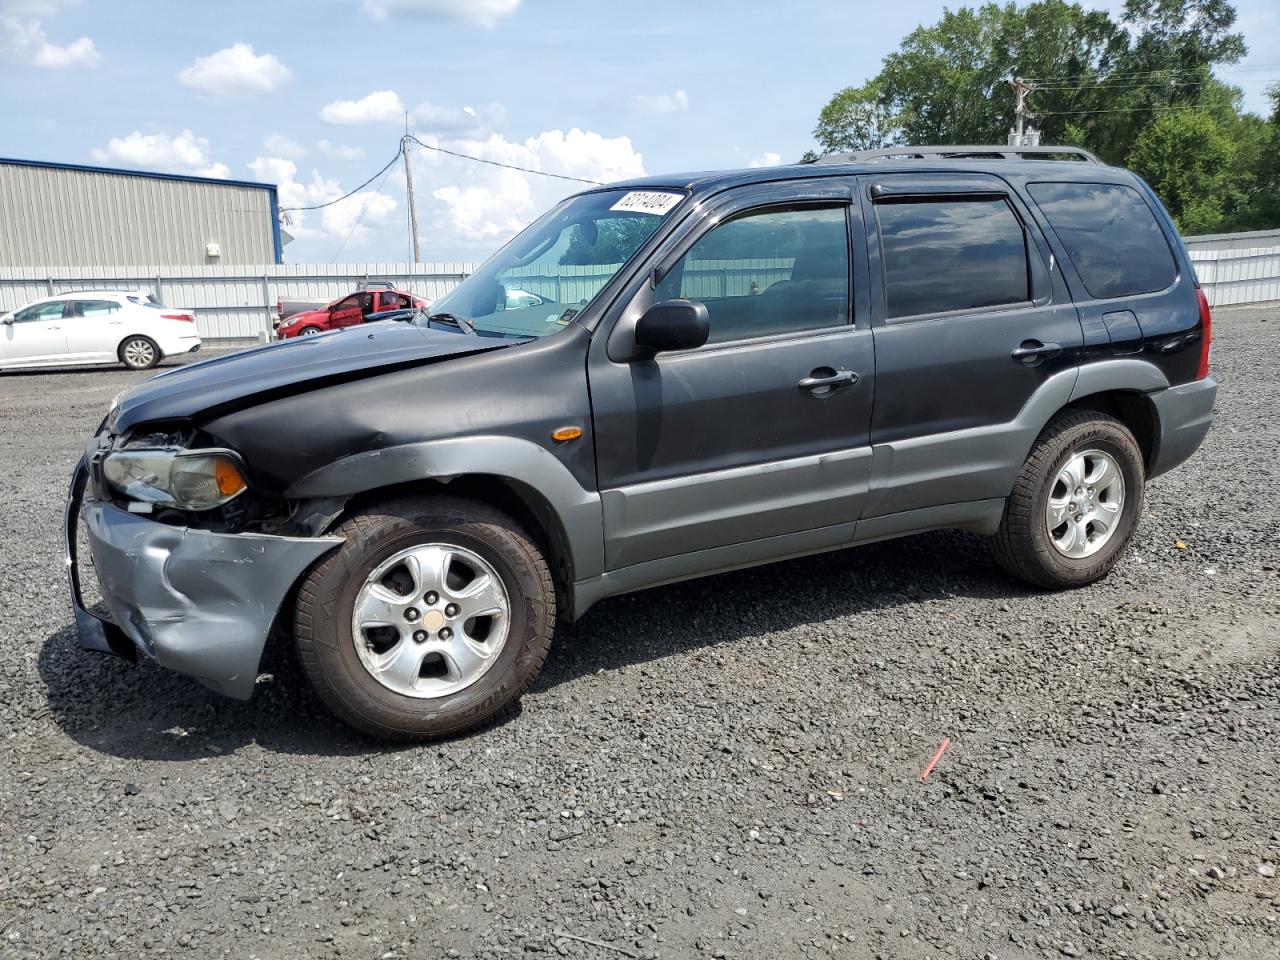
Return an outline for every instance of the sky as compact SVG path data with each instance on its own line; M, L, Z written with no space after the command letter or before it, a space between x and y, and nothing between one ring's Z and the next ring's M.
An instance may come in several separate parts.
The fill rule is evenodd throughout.
M406 124L424 142L492 160L599 182L665 172L766 165L796 160L811 146L816 113L838 88L867 80L909 31L942 15L942 3L902 0L889 4L826 0L754 3L737 0L647 0L642 5L580 0L231 0L200 4L149 0L0 0L0 155L275 183L284 208L332 201L356 188L396 156ZM584 185L487 166L416 148L411 154L424 261L481 260L554 202ZM402 262L411 260L403 166L399 162L361 191L323 210L290 213L286 262ZM1280 4L1273 0L1238 0L1239 26L1251 50L1246 61L1219 74L1245 91L1247 108L1265 113L1264 87L1280 78ZM1122 0L1091 0L1086 4L1116 11Z

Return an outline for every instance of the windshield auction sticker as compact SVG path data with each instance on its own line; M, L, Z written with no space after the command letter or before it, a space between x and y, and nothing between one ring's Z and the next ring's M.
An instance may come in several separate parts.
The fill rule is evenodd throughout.
M683 194L648 191L633 191L626 194L609 209L613 211L633 212L660 215L664 215L683 199Z

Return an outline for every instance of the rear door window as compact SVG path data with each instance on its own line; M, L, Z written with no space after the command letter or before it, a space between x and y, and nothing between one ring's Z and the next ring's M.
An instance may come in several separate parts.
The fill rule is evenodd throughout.
M87 318L103 317L118 312L121 308L119 304L113 301L95 300L71 301L68 305L73 311L72 316Z
M925 316L1028 302L1030 298L1026 240L1021 222L1003 197L954 198L940 197L877 201L876 208L886 283L887 315L890 319Z
M1100 300L1156 292L1172 284L1176 276L1176 266L1167 241L1151 209L1135 189L1119 184L1072 183L1033 183L1027 188L1057 235L1090 295Z

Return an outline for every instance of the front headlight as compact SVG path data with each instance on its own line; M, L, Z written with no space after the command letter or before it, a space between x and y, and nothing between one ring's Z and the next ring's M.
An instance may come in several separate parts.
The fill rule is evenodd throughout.
M106 480L124 495L141 501L188 510L208 510L228 502L247 488L239 458L226 450L202 450L139 449L118 451L107 456L103 462L103 473Z

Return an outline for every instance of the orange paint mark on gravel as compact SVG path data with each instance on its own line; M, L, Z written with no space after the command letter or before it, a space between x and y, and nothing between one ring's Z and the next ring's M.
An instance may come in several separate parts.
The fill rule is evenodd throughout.
M949 737L945 737L934 755L922 772L920 779L923 781L927 779L941 758L944 752L952 741Z

